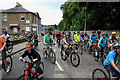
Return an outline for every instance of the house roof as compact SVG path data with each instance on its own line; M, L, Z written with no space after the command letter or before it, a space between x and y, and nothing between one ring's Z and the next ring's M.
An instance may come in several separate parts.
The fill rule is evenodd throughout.
M15 6L16 7L8 9L6 10L1 11L3 12L31 12L27 10L21 6L22 7Z

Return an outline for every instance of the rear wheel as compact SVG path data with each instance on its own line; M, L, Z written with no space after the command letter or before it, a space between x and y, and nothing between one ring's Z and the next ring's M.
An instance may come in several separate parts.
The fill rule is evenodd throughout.
M108 78L106 74L103 70L99 69L95 69L92 74L92 80L107 80Z
M11 56L10 55L6 57L7 65L7 66L6 68L3 60L2 59L2 63L4 71L8 73L10 72L12 68L12 64L13 64Z
M75 67L79 66L80 62L80 58L78 54L74 52L70 55L70 58L71 64Z
M50 50L49 58L52 64L55 64L56 60L56 56L55 52L51 51Z

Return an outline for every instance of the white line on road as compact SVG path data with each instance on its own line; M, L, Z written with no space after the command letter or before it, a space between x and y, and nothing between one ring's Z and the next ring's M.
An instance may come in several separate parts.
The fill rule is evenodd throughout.
M56 62L56 63L58 67L61 71L64 71L57 61Z

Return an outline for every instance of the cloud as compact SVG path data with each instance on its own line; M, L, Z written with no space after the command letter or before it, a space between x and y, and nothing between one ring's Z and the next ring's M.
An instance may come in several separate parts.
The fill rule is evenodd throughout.
M62 19L62 11L61 11L59 7L59 9L55 8L54 9L49 7L50 6L46 6L44 5L45 3L43 5L40 3L45 2L60 2L65 3L63 2L67 0L2 0L0 4L0 8L3 9L8 9L13 7L17 4L15 3L18 2L23 5L24 8L30 11L34 12L38 12L41 18L41 23L45 25L58 24Z

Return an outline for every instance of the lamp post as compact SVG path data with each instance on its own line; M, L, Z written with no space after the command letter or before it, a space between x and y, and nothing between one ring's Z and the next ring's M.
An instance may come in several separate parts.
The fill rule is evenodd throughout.
M86 11L87 7L85 7L85 23L84 32L85 34L86 28Z

